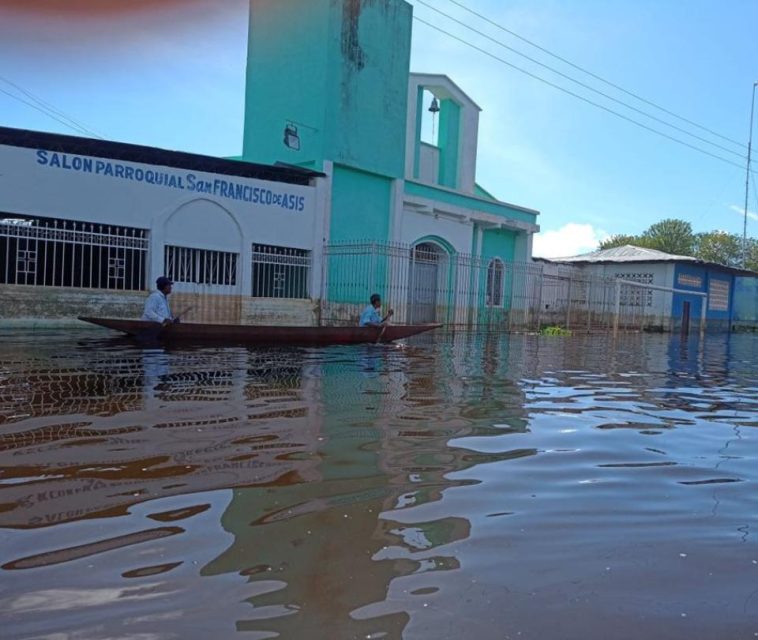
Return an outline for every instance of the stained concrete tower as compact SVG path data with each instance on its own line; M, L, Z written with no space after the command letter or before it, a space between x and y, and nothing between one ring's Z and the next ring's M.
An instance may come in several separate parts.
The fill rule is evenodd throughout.
M324 160L390 177L403 177L411 32L412 7L403 0L251 0L243 157L248 160L262 162L285 161L320 169ZM284 145L284 131L289 123L296 130L300 141L299 151Z

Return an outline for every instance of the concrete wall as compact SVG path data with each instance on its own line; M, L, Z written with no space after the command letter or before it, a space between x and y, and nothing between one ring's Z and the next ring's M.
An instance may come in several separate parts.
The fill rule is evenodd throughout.
M127 293L99 290L66 289L47 287L8 285L0 285L0 327L46 328L51 327L86 327L81 321L77 320L77 316L93 316L127 318L137 318L141 316L144 303L145 295L140 293Z
M279 160L295 163L330 161L397 178L403 177L407 87L410 59L412 7L402 0L262 0L251 0L247 77L244 158L270 163ZM302 143L300 151L289 149L283 145L283 130L288 120L297 122Z
M346 166L334 165L332 182L331 215L329 229L331 242L352 241L367 241L385 242L389 239L391 211L393 204L393 181L383 175L356 170Z
M758 278L754 277L739 277L735 279L734 298L734 317L733 324L738 328L758 328Z
M727 297L726 309L719 307L715 299L708 298L706 310L707 325L709 329L724 330L730 328L734 301L734 276L716 269L684 263L679 263L675 265L674 288L703 293L714 294L714 287L719 285L726 289ZM685 293L676 293L673 297L672 313L675 329L680 326L685 301L690 303L690 317L693 322L699 322L703 306L707 300L701 296L689 295Z
M438 237L443 239L459 253L471 253L473 225L460 220L442 215L435 215L431 213L423 213L410 209L406 209L403 214L401 237L401 241L408 244L416 244L421 238Z
M92 316L136 319L141 316L146 295L138 292L117 292L105 290L68 289L32 286L0 285L0 327L32 329L67 327L86 328L85 324L78 320L77 316ZM240 324L310 326L317 325L319 320L319 302L314 300L297 300L185 294L180 293L170 296L171 310L177 314L191 305L192 309L183 315L185 322L194 322L218 324Z
M425 143L421 143L419 148L418 167L418 173L417 177L420 182L435 184L438 178L440 161L440 149L436 146Z
M486 259L499 258L504 262L511 262L515 260L516 245L517 239L519 234L509 230L499 229L484 229L482 241L481 256Z
M320 306L318 301L308 300L297 300L262 298L244 298L241 311L242 315L241 320L243 324L291 326L314 326L319 324L319 314Z

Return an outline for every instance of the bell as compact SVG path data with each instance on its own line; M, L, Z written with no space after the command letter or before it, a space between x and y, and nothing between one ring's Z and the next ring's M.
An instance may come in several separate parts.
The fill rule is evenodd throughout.
M431 104L428 109L428 111L434 114L438 113L440 110L440 108L438 100L435 95L432 100Z

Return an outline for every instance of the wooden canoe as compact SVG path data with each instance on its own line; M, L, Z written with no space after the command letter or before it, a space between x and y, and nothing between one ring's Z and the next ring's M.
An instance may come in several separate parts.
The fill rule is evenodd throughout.
M236 344L295 345L343 345L367 343L388 343L438 328L441 324L405 325L387 325L383 327L307 327L235 325L221 325L190 323L171 324L165 327L152 322L136 320L89 317L79 317L79 320L124 333L130 336L151 340L228 343Z

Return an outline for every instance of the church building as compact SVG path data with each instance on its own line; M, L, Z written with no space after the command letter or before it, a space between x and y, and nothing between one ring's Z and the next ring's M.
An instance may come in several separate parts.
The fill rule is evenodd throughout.
M164 273L175 282L174 305L193 309L187 321L249 324L350 324L375 291L395 309L397 322L439 322L460 326L503 322L523 299L523 280L514 276L529 262L538 211L497 200L476 182L480 106L446 75L410 73L412 6L403 0L251 0L242 156L224 159L113 142L0 127L0 292L3 296L0 323L25 325L75 322L76 315L139 316L144 295Z

